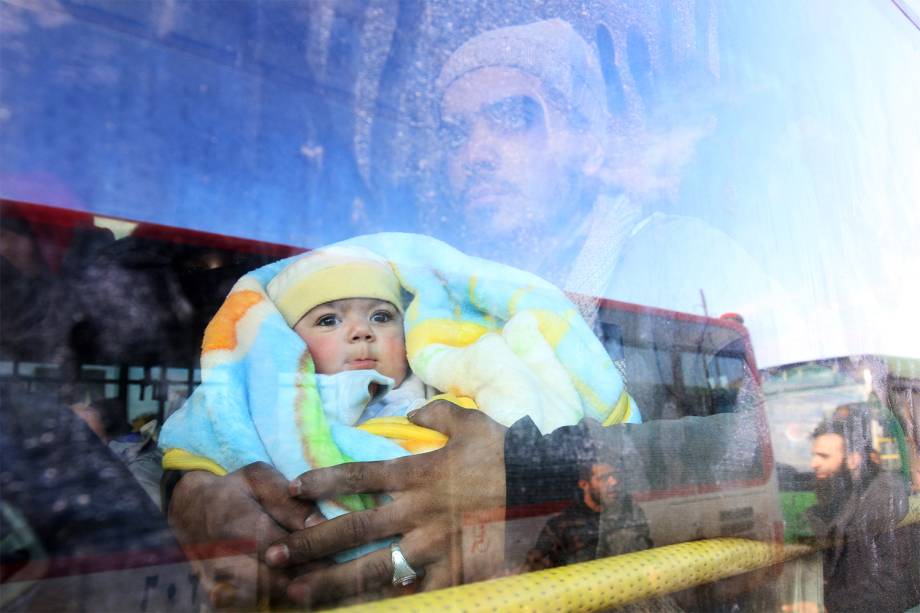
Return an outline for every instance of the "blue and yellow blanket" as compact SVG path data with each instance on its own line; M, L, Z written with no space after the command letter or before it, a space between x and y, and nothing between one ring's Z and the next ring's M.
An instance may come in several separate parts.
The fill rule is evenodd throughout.
M464 254L442 242L418 234L386 233L357 237L339 244L363 246L388 260L411 300L405 314L407 354L412 371L425 383L483 411L506 426L528 415L544 433L590 416L606 425L641 420L609 356L572 304L559 289L532 274ZM289 479L311 469L352 461L382 460L439 447L447 439L441 434L411 424L400 416L360 422L326 407L305 342L289 327L266 293L268 282L298 256L264 266L244 276L236 283L205 332L201 356L202 382L182 408L167 420L159 437L166 469L203 469L222 475L257 461L271 463ZM327 518L366 507L369 500L353 495L336 501L322 501L319 506Z

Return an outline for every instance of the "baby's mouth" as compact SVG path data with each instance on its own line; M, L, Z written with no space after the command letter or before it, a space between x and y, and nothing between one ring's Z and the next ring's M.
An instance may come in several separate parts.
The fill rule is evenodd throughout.
M353 370L357 370L374 369L376 365L376 360L371 358L358 358L360 359L349 360L347 364L347 368Z

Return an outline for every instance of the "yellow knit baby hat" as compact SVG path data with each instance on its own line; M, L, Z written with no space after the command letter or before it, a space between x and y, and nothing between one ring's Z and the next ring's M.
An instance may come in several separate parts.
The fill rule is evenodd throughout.
M267 294L292 328L308 311L321 304L336 300L351 298L370 298L388 301L402 313L403 309L400 283L388 261L365 248L350 246L319 248L300 257L285 268L268 283Z

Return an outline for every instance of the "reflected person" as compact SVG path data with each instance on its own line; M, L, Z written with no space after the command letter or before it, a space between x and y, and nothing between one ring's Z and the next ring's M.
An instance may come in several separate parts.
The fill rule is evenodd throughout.
M602 141L607 129L603 82L595 53L569 24L557 19L488 31L468 41L449 57L436 83L436 95L440 103L441 143L445 148L445 177L454 213L463 229L459 237L470 251L536 272L562 287L591 227L590 213L601 193L599 173L604 159Z
M646 549L652 546L648 523L642 510L632 499L613 466L605 463L591 462L579 466L578 492L575 503L556 516L547 521L526 561L526 570L533 571L592 560L598 557L617 555Z
M823 422L813 433L811 469L815 472L817 504L806 513L819 542L823 546L824 600L827 611L902 611L920 603L920 542L917 525L895 529L908 510L907 489L901 474L883 471L871 458L872 450L870 423L862 413L857 412Z
M596 316L596 302L589 297L604 297L686 312L699 312L701 289L711 313L743 310L756 345L766 343L779 328L795 339L797 319L781 306L791 299L737 241L699 218L645 210L648 202L658 197L655 186L681 184L680 170L645 161L649 156L638 118L621 118L614 124L607 109L607 90L596 52L568 22L555 19L487 31L465 42L448 58L436 82L435 93L439 107L445 200L450 202L446 234L464 245L464 250L534 272L566 290L583 296L574 299L590 324ZM668 134L658 146L667 147Z

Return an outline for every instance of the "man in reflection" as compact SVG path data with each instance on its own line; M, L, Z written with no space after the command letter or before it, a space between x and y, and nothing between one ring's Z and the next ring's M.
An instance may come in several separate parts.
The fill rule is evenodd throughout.
M451 54L435 82L441 129L438 142L444 156L443 191L451 205L443 216L445 238L468 251L534 272L568 291L587 297L609 297L645 305L696 313L744 310L755 342L769 338L776 328L789 333L798 320L776 305L787 301L781 289L739 243L700 218L644 210L645 203L657 202L678 190L683 167L695 149L695 141L661 128L651 144L638 114L613 119L607 109L608 89L596 52L569 23L556 19L489 30L470 39ZM596 318L596 303L589 298L575 299L589 324ZM682 151L681 161L656 159L663 151ZM701 308L701 289L708 306Z
M579 468L578 493L575 504L547 522L539 536L533 549L529 552L526 564L527 570L540 570L646 549L652 545L647 521L643 512L626 491L615 468L608 463L595 462L582 464Z
M916 526L896 530L897 523L906 515L908 507L906 486L900 474L882 471L872 459L870 422L862 412L848 412L820 424L813 435L811 468L815 472L817 504L807 513L819 543L823 546L824 599L827 611L902 611L916 604L920 598L920 568L914 548L918 546Z
M594 242L608 251L632 228L629 220L593 215L591 211L618 212L628 203L604 192L600 173L605 159L603 141L609 131L603 80L595 52L567 22L556 19L484 32L463 44L446 62L436 83L441 115L441 146L445 147L445 181L452 207L447 221L454 239L471 251L535 272L562 287L600 296L614 259L592 257L590 264L577 261L595 233Z

